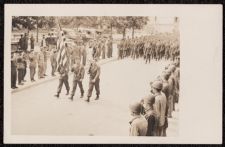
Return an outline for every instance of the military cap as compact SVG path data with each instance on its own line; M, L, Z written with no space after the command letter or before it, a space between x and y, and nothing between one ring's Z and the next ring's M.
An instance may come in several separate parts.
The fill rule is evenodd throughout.
M171 73L169 71L165 71L162 73L162 77L167 80L169 79Z

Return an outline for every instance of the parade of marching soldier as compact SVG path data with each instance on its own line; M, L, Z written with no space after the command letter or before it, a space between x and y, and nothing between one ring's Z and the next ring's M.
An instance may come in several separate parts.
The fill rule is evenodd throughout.
M178 136L179 128L179 114L180 64L180 42L179 17L136 16L46 16L12 16L11 51L11 65L12 123L11 127L12 134L19 135L60 135L83 136L146 136L169 137Z

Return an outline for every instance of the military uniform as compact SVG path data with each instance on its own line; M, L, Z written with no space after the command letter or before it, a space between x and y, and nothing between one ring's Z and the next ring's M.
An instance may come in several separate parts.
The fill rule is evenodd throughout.
M79 86L81 94L81 99L83 96L84 92L83 88L82 81L83 80L85 71L83 65L79 64L76 64L73 68L72 66L71 72L75 73L74 74L73 84L73 88L72 90L70 99L73 100L73 97L75 93L77 85Z
M59 78L59 84L57 90L57 94L54 96L59 97L59 95L61 92L61 90L64 83L65 86L67 91L66 95L70 94L69 93L70 87L69 88L68 77L68 67L60 67L59 70L60 77Z
M32 50L34 50L34 42L35 40L33 36L30 38L31 51Z
M22 59L22 58L20 55L17 59L17 63L18 77L18 85L23 85L22 81L23 75L24 65Z
M89 70L90 77L89 86L88 93L87 97L88 97L87 101L89 102L89 100L92 95L93 88L95 87L97 98L96 96L96 100L99 99L100 91L99 82L100 84L100 66L99 66L95 63L91 63ZM94 64L96 65L93 65Z
M57 53L56 49L54 50L52 50L50 58L50 60L52 68L51 75L54 76L55 76L55 74L57 66Z
M38 63L38 77L40 78L44 78L44 56L43 51L40 51L38 55L37 61Z
M130 126L129 136L146 136L147 132L147 128L148 124L147 120L142 116L140 115L136 115L138 116L134 116L130 121L129 120Z
M17 64L15 54L14 55L11 59L11 88L15 89L16 88L17 88L16 84L17 78Z
M31 81L35 81L34 77L36 72L36 64L37 64L35 55L32 53L34 52L30 53L29 57L30 63L29 67L30 69L30 77Z

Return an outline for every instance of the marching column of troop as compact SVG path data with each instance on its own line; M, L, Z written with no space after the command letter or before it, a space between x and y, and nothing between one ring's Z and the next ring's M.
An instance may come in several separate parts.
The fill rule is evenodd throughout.
M140 100L140 102L134 102L129 105L130 110L132 118L130 122L130 128L129 135L132 136L166 136L166 131L169 125L168 120L168 118L172 118L172 112L175 111L175 103L179 103L179 95L180 71L179 67L180 62L178 57L172 63L165 67L165 69L160 76L158 76L156 80L150 83L151 88L150 93L149 95Z
M90 46L93 50L92 51L92 57L97 59L98 61L101 57L101 59L110 58L112 57L113 53L113 44L112 37L107 38L109 39L105 38L102 38L96 39L91 42L90 41Z
M156 61L163 59L170 60L175 60L175 58L179 56L179 42L177 38L172 36L158 35L154 35L156 36L146 36L138 37L131 39L122 39L118 45L118 59L122 59L127 57L131 57L133 59L143 58L144 59L146 63L150 63L151 60L158 60Z

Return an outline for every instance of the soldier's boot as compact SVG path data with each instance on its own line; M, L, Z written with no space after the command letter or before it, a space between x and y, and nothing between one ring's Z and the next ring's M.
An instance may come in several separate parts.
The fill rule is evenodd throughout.
M67 95L69 95L69 89L66 94Z
M69 98L72 102L73 100L73 96L72 94Z
M80 99L81 98L83 98L84 94L85 93L81 93Z
M59 98L59 94L58 92L55 96L54 94L55 97Z
M97 95L95 99L96 100L100 99L99 98L99 95Z
M90 102L90 98L89 95L85 101Z

